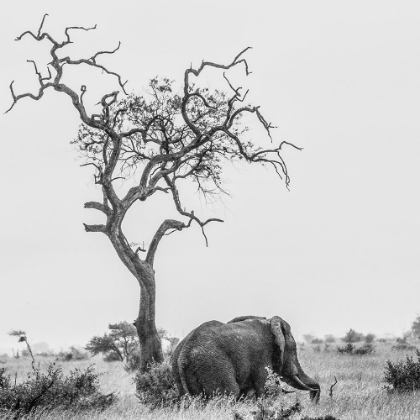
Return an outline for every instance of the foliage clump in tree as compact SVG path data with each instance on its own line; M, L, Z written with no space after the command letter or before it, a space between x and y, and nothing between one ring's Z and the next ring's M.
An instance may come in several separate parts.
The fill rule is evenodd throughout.
M119 51L120 44L112 51L100 51L88 58L72 59L64 50L72 41L71 34L75 31L89 31L97 28L69 27L64 30L64 41L58 41L44 30L45 15L37 32L27 31L17 37L18 42L27 35L38 42L44 41L50 45L50 61L47 66L47 72L38 68L37 63L29 59L39 83L38 93L16 94L12 81L10 86L13 102L8 112L23 98L40 100L48 88L67 96L80 117L81 123L78 134L73 143L88 166L93 168L95 183L101 188L102 200L85 202L85 208L97 210L106 218L103 224L84 224L86 232L102 233L109 239L119 258L138 282L141 290L138 316L135 324L140 341L141 369L145 370L152 361L162 362L163 358L162 348L155 322L156 285L154 264L156 251L161 240L166 235L198 225L207 241L204 229L210 222L222 222L217 218L202 219L194 210L185 209L179 188L180 183L188 180L195 184L199 193L208 198L218 198L223 192L223 170L226 165L241 161L250 164L266 165L274 169L274 173L289 183L289 176L282 155L283 146L292 144L284 141L275 143L272 137L273 126L263 117L259 106L246 103L247 92L233 82L231 70L242 70L247 77L250 73L248 63L244 56L250 48L244 48L228 65L204 60L198 68L191 67L185 70L179 94L171 80L154 78L149 83L149 92L144 95L130 94L120 99L120 93L126 94L126 83L122 82L121 76L100 63L101 56ZM138 246L143 238L128 239L122 225L127 213L135 203L144 203L156 194L166 194L182 220L164 219L146 247ZM117 90L104 94L98 103L99 111L91 113L85 104L90 93L87 84L76 90L65 81L68 69L76 66L90 67L114 77L118 83ZM225 83L222 89L199 88L202 73L209 70L215 79ZM129 189L119 189L115 180L136 180ZM261 126L266 138L256 139L249 127ZM252 126L247 123L252 120L256 123Z

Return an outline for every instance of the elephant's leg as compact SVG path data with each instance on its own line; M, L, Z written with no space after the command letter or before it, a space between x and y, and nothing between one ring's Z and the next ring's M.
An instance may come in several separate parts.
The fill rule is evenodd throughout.
M206 396L210 397L219 394L233 395L236 399L240 397L240 388L237 382L233 366L229 366L225 363L218 363L214 361L207 362L200 364L200 368L195 373L195 379L200 383L200 387L204 392Z
M255 395L257 399L264 396L265 390L266 375L259 375L255 378L254 379L254 383Z

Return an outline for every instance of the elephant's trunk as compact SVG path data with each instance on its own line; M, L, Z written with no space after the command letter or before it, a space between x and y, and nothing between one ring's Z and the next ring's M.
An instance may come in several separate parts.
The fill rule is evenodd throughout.
M310 391L310 397L313 402L318 403L320 398L320 385L314 380L304 373L301 367L299 365L299 369L293 368L293 374L285 375L284 376L283 380L290 385L297 389Z

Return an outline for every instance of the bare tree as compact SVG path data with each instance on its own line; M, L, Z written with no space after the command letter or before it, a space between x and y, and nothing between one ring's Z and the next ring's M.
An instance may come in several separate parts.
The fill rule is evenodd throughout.
M64 41L58 42L47 32L43 31L45 14L37 33L26 31L16 39L20 40L27 35L38 41L47 40L51 46L50 52L51 60L47 67L49 76L43 76L34 61L27 60L32 63L40 87L36 94L28 93L16 94L12 82L10 86L13 101L8 113L22 98L41 99L45 91L50 88L69 97L82 122L74 144L85 160L85 165L91 165L95 172L95 182L102 188L103 202L92 201L85 203L85 207L103 212L107 221L103 224L84 224L86 232L101 232L108 237L120 259L137 280L141 289L139 313L135 322L141 345L141 367L144 371L152 360L159 362L163 359L161 345L155 323L155 281L154 260L156 251L163 236L188 228L194 223L200 227L207 243L204 227L211 222L222 222L219 218L202 219L182 205L179 189L179 181L190 180L196 183L198 189L206 198L213 197L217 199L223 191L222 171L225 164L240 160L249 163L266 164L274 168L276 174L289 185L287 169L281 154L282 145L291 143L283 142L276 146L272 146L271 130L273 126L265 120L258 107L244 103L248 92L242 94L242 87L235 87L228 77L229 70L241 67L246 75L251 74L244 56L249 47L240 52L229 64L220 64L204 60L198 68L190 68L185 71L182 88L179 94L174 92L173 85L169 79L152 79L149 84L149 96L127 95L121 76L97 62L102 55L115 53L121 45L110 51L100 51L89 58L73 60L69 56L59 57L60 50L72 42L70 32L76 30L88 31L97 28L66 27ZM128 211L135 202L143 202L156 193L168 193L172 197L175 208L183 220L168 219L163 221L155 233L147 250L130 244L122 228L123 221ZM84 84L78 93L63 82L64 70L72 66L89 66L116 77L120 90L103 95L98 105L102 108L99 113L89 115L82 99L88 90ZM197 87L195 83L205 69L212 69L224 78L225 88L220 90ZM249 129L244 120L244 116L251 117L264 128L271 147L263 147L252 141L247 133ZM115 187L114 180L127 178L135 173L139 181L124 194L119 193ZM122 100L116 99L121 91L126 95ZM145 252L145 258L140 258L140 252Z

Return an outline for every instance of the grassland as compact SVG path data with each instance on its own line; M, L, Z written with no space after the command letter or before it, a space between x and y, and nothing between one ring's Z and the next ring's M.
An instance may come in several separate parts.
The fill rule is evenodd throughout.
M396 361L405 359L407 355L414 356L414 351L393 351L391 342L375 344L375 353L361 356L341 354L336 351L334 343L329 346L329 350L325 351L324 346L316 347L308 345L299 347L299 358L305 371L319 382L323 391L319 405L310 404L308 392L301 392L285 395L279 399L278 404L287 407L295 403L298 398L303 408L301 413L291 417L297 420L306 415L312 417L331 415L342 420L420 420L420 392L404 394L390 394L386 391L383 379L387 360ZM69 412L39 413L27 418L36 419L59 419L68 420L72 419L101 420L134 419L154 420L158 419L193 420L232 419L236 411L246 419L253 419L251 411L256 409L255 401L238 403L224 400L213 400L205 406L193 403L189 408L151 410L140 404L135 395L134 374L127 373L119 362L104 363L99 356L88 360L61 363L65 372L77 368L84 368L95 362L97 372L105 372L101 377L101 390L105 393L116 392L119 400L104 412L87 412L76 414ZM18 380L24 379L30 367L30 359L8 359L2 365L13 377L16 371ZM333 397L329 396L330 387L334 382L336 376L338 383L333 389ZM38 358L42 362L53 361L53 358Z

